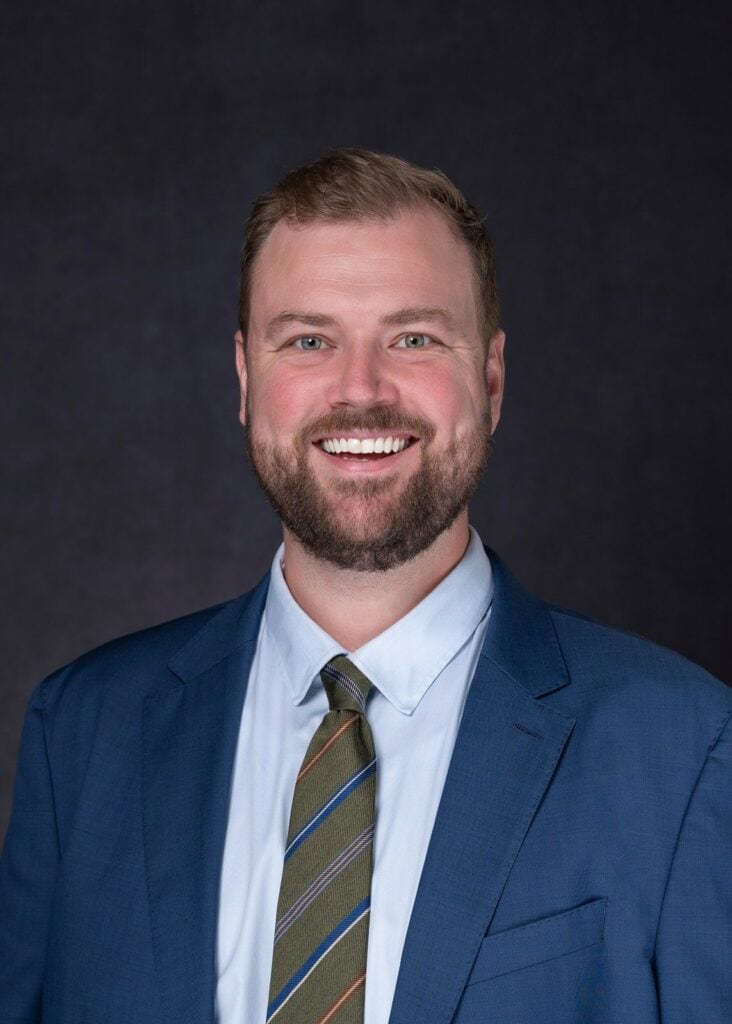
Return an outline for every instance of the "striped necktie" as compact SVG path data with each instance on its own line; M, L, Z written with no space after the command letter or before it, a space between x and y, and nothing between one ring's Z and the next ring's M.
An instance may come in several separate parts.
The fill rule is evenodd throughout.
M330 706L309 745L295 785L278 905L267 1015L267 1024L362 1024L364 1017L364 993L369 917L376 785L374 744L365 713L366 699L372 683L344 656L337 656L325 666L320 675Z

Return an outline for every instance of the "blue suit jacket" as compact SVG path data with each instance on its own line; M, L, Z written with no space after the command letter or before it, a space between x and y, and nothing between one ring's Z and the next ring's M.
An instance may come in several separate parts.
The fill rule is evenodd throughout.
M390 1024L728 1024L732 1015L732 691L673 653L552 607L527 594L492 554L495 576L493 614L463 716L408 930ZM0 871L0 1024L211 1024L214 1014L218 888L231 775L241 709L267 587L267 581L237 600L110 643L44 680L31 699L22 744L13 814Z

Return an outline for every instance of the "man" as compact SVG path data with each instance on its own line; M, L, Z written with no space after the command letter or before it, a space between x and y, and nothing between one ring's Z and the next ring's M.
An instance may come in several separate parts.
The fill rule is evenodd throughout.
M468 525L467 502L484 467L502 406L504 363L490 242L478 214L443 175L367 151L341 150L293 173L254 206L245 244L236 361L248 449L256 474L283 521L284 542L260 586L234 601L108 644L44 680L31 700L23 738L14 807L0 875L0 1022L182 1022L334 1024L527 1024L721 1024L732 1019L732 692L673 653L545 604L524 591Z

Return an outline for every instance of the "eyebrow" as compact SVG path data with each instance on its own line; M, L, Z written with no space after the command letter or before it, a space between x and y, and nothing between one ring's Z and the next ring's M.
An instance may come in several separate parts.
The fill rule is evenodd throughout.
M418 306L414 307L406 307L381 318L381 324L388 326L407 326L411 323L418 321L438 321L450 326L455 322L452 316L445 308L437 306Z
M414 307L405 307L392 313L386 314L380 318L380 323L385 326L406 326L417 321L438 321L450 326L454 323L454 317L445 309L438 306L416 306ZM318 328L338 326L338 320L326 314L308 311L285 310L270 320L267 326L267 335L270 336L286 325L296 323Z
M267 334L270 335L276 332L278 329L291 323L300 323L308 326L319 327L326 327L335 326L337 322L336 319L328 315L314 312L294 311L287 310L282 312L270 320L267 326Z

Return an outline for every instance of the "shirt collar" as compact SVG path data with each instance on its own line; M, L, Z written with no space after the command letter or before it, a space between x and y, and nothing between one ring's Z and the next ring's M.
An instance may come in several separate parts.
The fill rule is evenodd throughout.
M354 652L346 652L353 662L396 709L405 714L412 713L432 683L469 640L489 609L492 598L493 584L491 565L477 532L471 527L469 544L461 562L417 606L387 629ZM294 704L301 704L322 667L344 649L308 616L293 598L285 581L281 565L284 549L282 544L274 556L265 611L265 626L279 656L285 681Z

